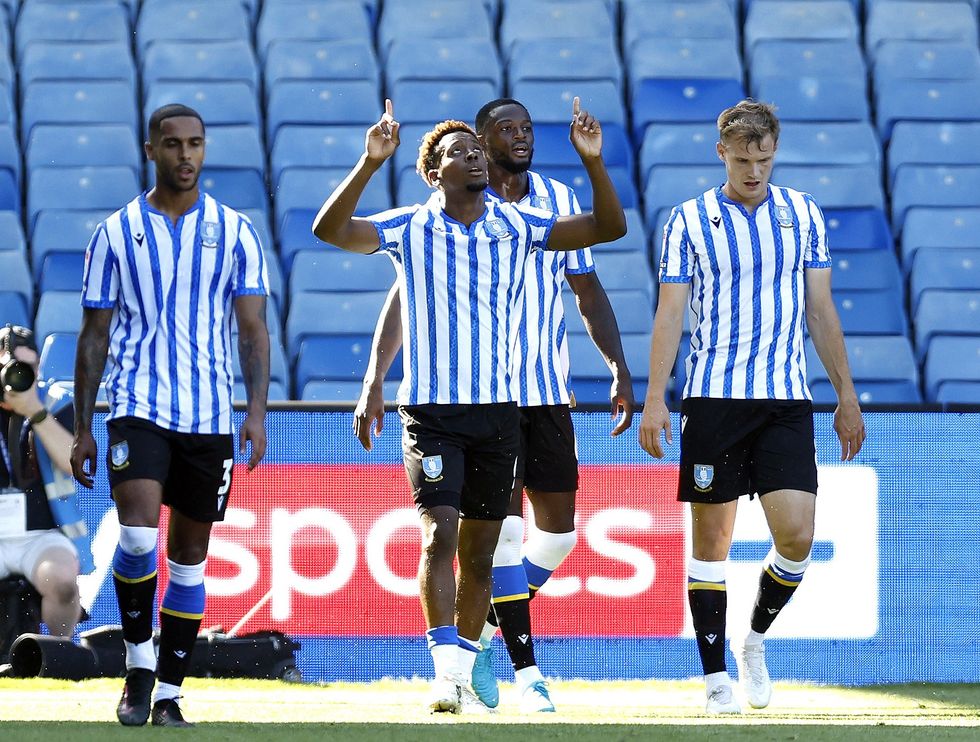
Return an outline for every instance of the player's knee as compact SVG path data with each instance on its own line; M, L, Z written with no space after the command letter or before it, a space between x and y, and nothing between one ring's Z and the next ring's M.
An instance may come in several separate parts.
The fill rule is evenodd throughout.
M423 530L422 545L423 554L428 560L451 559L455 556L457 544L457 531L447 522L429 522Z
M525 550L525 556L535 564L553 570L571 553L577 542L577 531L573 530L562 533L553 533L532 528Z
M774 539L774 545L777 552L786 559L796 562L801 562L807 560L811 552L813 539L812 532L800 532L800 533L785 535L778 539Z
M522 517L510 515L506 517L502 524L497 544L493 556L493 566L504 566L521 564L521 550L524 534L524 522Z

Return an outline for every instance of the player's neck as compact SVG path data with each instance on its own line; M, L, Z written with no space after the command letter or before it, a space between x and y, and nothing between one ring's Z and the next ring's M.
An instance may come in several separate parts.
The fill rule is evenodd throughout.
M512 173L490 162L488 171L490 186L495 193L507 202L518 202L529 194L529 179L527 171L519 173Z
M486 198L485 190L473 192L463 190L445 194L444 212L454 220L468 227L474 222L482 217L486 210L485 198Z
M197 202L200 196L199 186L187 191L179 191L163 187L158 184L146 196L147 202L155 209L169 217L174 223Z

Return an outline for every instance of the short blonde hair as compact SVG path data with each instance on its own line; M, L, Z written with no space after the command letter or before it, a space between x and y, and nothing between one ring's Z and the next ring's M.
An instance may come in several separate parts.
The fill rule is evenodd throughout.
M440 146L442 139L449 134L460 132L471 134L475 139L477 136L473 128L464 122L457 120L446 120L439 123L431 130L424 135L419 150L419 154L417 162L417 171L424 181L429 184L428 174L429 170L436 169L441 158L443 150Z
M750 143L760 144L767 135L771 135L774 144L778 141L780 125L775 113L776 109L774 105L760 102L750 99L744 99L734 106L724 110L717 119L717 125L722 142L735 140Z

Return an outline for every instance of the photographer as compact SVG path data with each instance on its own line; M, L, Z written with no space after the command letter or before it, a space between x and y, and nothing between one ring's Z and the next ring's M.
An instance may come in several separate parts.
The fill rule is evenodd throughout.
M41 596L41 618L53 636L71 637L81 613L77 580L82 565L90 572L91 555L88 549L88 535L74 500L69 456L72 441L73 411L70 395L55 389L48 395L48 407L40 400L36 378L39 357L31 329L8 325L0 329L0 579L19 574L26 578Z

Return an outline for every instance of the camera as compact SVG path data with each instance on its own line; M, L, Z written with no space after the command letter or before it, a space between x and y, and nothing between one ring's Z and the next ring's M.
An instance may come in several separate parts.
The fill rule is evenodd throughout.
M37 352L33 334L30 329L8 324L0 329L0 357L9 359L0 368L0 402L6 391L22 392L31 388L35 381L36 375L32 365L14 358L14 350L18 347L25 346Z

